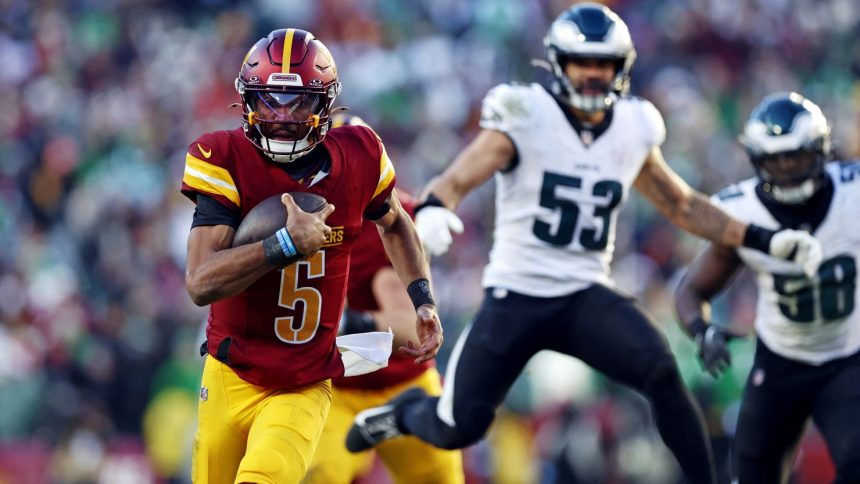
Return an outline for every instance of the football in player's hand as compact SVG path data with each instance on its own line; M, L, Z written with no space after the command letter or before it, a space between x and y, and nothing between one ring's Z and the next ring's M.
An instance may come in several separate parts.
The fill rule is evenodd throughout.
M287 219L286 208L282 202L280 194L276 194L264 200L252 208L241 222L234 235L232 246L235 247L252 243L262 240L272 235L281 228L285 227ZM306 212L312 213L321 210L327 203L323 197L312 193L300 192L289 192L296 204Z

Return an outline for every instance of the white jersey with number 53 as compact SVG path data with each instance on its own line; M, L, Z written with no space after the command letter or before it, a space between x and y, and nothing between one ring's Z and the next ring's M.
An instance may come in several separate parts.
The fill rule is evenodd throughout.
M860 297L857 281L857 262L860 257L860 226L857 222L857 209L860 205L860 163L843 164L829 163L826 170L834 185L834 191L828 212L813 234L820 241L824 251L824 259L815 277L808 279L797 266L752 250L741 248L737 252L744 263L755 271L758 289L757 313L755 323L756 333L770 350L785 357L813 364L819 364L860 351L860 313L856 309L856 303ZM758 178L752 178L728 187L713 197L714 202L736 218L774 230L781 227L755 193Z
M619 205L627 199L630 189L651 149L665 140L665 128L662 117L650 102L637 98L622 98L615 102L608 128L593 141L586 131L580 137L550 93L538 84L524 85L503 84L492 89L483 100L481 127L505 133L517 147L518 161L511 169L496 174L496 216L493 246L483 280L484 287L499 287L538 297L552 297L572 293L595 283L612 286L609 267L614 249L615 225Z

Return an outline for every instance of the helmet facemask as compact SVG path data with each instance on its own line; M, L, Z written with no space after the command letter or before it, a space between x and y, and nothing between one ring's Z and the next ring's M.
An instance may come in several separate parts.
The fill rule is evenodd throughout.
M801 204L810 199L823 184L825 173L825 166L830 154L830 129L826 119L818 106L796 93L770 95L754 110L746 124L740 139L762 184L763 191L777 202L789 205Z
M242 64L235 86L243 101L243 129L247 138L270 159L284 163L292 162L307 154L322 141L331 125L331 117L333 104L341 89L334 60L326 47L309 32L297 29L283 29L274 31L251 47Z
M811 198L822 185L824 177L824 165L827 157L819 150L797 150L796 151L779 153L757 157L751 160L759 177L762 181L763 190L776 201L788 205L802 204Z
M623 59L612 58L560 55L556 53L554 56L556 60L551 62L555 79L554 86L554 92L562 97L575 109L588 113L592 113L608 110L618 98L629 91L629 77L623 73ZM600 59L607 59L613 62L615 75L612 80L608 82L592 79L587 79L575 84L566 73L566 68L569 63L574 63L578 64Z
M559 16L552 24L544 40L548 59L554 79L552 89L554 93L567 101L575 109L588 113L608 110L616 100L629 92L630 71L635 60L636 55L627 26L613 11L603 5L586 3L576 5ZM603 92L599 94L584 93L581 85L574 85L565 72L566 65L579 59L607 59L615 63L615 75L607 86L601 86Z
M305 155L323 139L331 124L331 108L340 86L338 82L325 93L305 90L270 90L256 89L251 86L244 86L243 102L244 107L243 114L245 131L251 141L268 156L275 161L284 163L293 161Z

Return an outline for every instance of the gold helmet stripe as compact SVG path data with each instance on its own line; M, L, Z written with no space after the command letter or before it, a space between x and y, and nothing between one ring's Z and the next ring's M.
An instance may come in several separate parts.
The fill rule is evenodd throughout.
M290 73L291 53L295 29L289 28L287 31L285 36L283 45L282 62L282 73Z

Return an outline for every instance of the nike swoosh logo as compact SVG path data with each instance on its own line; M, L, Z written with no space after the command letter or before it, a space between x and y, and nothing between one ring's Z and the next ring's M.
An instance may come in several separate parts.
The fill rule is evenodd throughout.
M198 143L197 143L199 151L201 152L206 159L210 158L212 154L212 150L211 149L207 151Z

